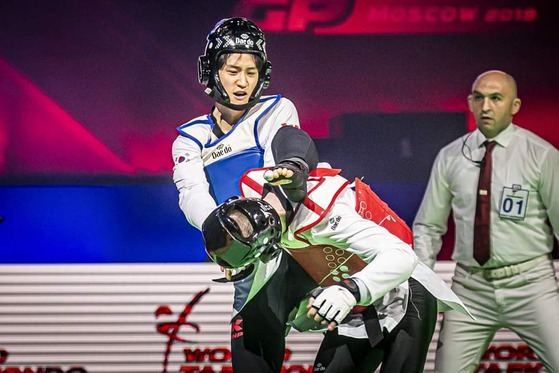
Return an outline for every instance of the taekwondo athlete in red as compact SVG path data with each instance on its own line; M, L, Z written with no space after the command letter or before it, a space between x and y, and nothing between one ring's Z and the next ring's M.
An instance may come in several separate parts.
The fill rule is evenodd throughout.
M205 54L199 58L198 65L199 81L206 86L205 92L214 99L215 104L210 113L196 118L178 127L179 135L173 144L172 153L175 164L173 178L179 192L179 204L187 219L193 226L200 228L204 220L217 205L231 196L239 194L239 179L246 170L257 167L278 165L293 172L288 184L282 185L283 190L293 201L304 198L308 171L316 166L317 160L316 149L310 137L299 128L299 118L294 104L280 95L262 96L262 92L270 83L271 65L267 58L265 36L259 26L244 18L232 18L220 21L208 35ZM284 320L289 310L279 305L268 313L267 289L257 298L239 314L252 285L252 277L249 272L233 274L235 284L234 321L236 326L243 328L243 333L232 333L232 356L233 368L237 371L246 371L247 367L265 372L281 368L284 350L279 338L267 338L276 332L283 333ZM289 256L280 256L266 264L269 273L276 273L268 288L281 287L283 282L292 281L312 286L312 281ZM231 279L231 274L227 269L226 278Z
M300 203L287 201L279 189L265 183L265 169L251 170L242 179L241 189L245 198L233 198L218 207L205 221L203 230L206 249L214 261L223 266L236 268L246 266L257 261L266 261L283 249L287 250L324 290L310 297L303 296L297 313L289 324L301 331L322 329L327 326L328 330L316 358L313 371L343 373L373 370L382 363L382 372L422 372L435 324L438 304L440 310L455 309L468 314L461 301L433 271L420 262L409 245L380 225L361 216L355 209L360 205L359 188L364 188L356 182L356 192L350 187L349 181L338 175L339 170L328 168L317 168L311 172L307 184L308 196ZM267 283L267 274L258 267L251 296ZM365 315L371 309L377 317L377 331L372 330ZM360 314L349 314L356 305L364 306ZM376 340L372 334L381 334Z

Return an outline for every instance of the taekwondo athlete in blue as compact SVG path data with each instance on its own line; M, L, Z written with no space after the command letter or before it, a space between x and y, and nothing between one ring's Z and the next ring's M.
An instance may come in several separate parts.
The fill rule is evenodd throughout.
M295 201L304 198L309 169L315 168L318 158L312 139L299 128L299 119L294 103L280 95L262 96L262 91L270 83L271 65L266 56L264 33L252 22L242 17L221 20L209 34L205 52L198 60L199 81L206 86L205 92L214 99L215 105L209 114L198 117L178 127L179 135L173 144L172 155L175 164L173 178L179 192L179 204L187 219L194 226L200 229L205 219L216 206L229 198L240 194L240 179L244 172L250 169L263 166L289 168L293 173L287 183L280 186L289 198ZM252 298L250 307L244 307L254 274L248 270L232 275L226 271L226 278L235 280L234 321L243 327L242 338L232 334L231 346L233 370L246 371L249 367L254 371L280 371L283 360L285 320L292 304L283 300L284 285L291 282L300 285L301 291L308 291L313 282L297 264L286 255L275 258L266 264L269 273L274 275L267 288L262 289L260 297ZM274 297L280 305L269 311L260 309L269 305L268 297ZM279 336L273 337L274 330Z
M270 145L277 131L284 126L299 127L299 120L295 106L287 99L276 95L261 97L257 104L245 113L229 132L218 138L213 130L216 124L211 114L201 116L178 127L179 135L173 146L173 156L175 163L174 179L181 194L181 207L187 218L193 225L200 227L203 220L215 207L233 195L240 193L239 186L241 176L249 169L265 166L271 166L275 164ZM206 204L202 210L196 211L185 207L200 197L207 201L207 189L215 202ZM196 193L197 186L203 187ZM189 195L182 192L193 192ZM202 221L197 218L203 216Z

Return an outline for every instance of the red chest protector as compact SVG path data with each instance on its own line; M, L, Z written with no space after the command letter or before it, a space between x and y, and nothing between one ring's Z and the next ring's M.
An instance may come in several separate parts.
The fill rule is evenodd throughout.
M286 249L293 257L310 275L322 287L335 284L365 267L366 263L356 255L342 249L327 245L313 245L305 248L293 249ZM368 185L356 178L355 182L356 204L355 209L361 216L382 226L408 244L413 245L413 235L411 230L403 220L384 202L374 193Z

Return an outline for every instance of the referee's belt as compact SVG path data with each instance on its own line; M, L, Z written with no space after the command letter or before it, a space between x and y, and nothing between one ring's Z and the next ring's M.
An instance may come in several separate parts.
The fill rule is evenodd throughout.
M486 269L482 268L468 267L461 264L457 262L457 265L472 274L481 274L487 281L509 278L534 268L540 263L550 259L550 255L546 254L535 258L521 263L495 268L490 268Z

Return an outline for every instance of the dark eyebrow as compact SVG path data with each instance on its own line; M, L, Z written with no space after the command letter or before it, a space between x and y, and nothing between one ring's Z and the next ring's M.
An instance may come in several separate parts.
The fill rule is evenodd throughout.
M238 65L230 64L224 64L223 68L233 69L238 70L242 70L242 67L236 66ZM248 68L246 69L251 71L254 70L258 71L258 69L255 65L255 67L253 67Z
M224 68L235 69L240 70L241 68L235 65L231 64L226 64L225 63Z

